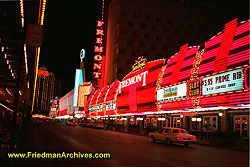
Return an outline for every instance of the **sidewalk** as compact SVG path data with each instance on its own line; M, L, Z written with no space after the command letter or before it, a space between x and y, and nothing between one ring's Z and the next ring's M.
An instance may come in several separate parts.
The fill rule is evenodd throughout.
M249 143L245 142L242 142L242 139L236 139L236 142L234 146L225 145L221 144L214 144L213 141L209 140L204 140L206 139L201 140L201 136L197 136L197 144L210 146L223 148L228 149L234 150L245 151L249 152Z

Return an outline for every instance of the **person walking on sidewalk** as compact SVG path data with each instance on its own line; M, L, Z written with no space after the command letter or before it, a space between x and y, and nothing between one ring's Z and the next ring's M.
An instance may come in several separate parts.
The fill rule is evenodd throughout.
M210 124L209 123L208 130L208 140L210 140L213 130L213 126Z
M203 124L202 131L201 139L202 141L204 136L205 140L207 140L207 130L205 126Z

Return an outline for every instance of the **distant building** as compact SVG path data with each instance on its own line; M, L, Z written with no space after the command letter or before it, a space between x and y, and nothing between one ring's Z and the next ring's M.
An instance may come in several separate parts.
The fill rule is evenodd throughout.
M55 97L61 98L62 96L62 79L61 78L56 76L55 79L55 84L54 93Z
M54 94L55 86L55 77L53 73L52 72L48 72L46 68L45 67L41 67L38 71L37 85L36 88L35 100L34 109L35 113L48 114L50 110L49 106L50 104L50 100L54 99L55 97L55 92Z
M241 14L235 10L239 7L239 4L226 1L204 1L190 0L188 1L182 0L112 0L105 7L107 32L105 32L106 40L106 52L104 85L112 83L115 79L122 80L123 77L131 71L131 68L137 58L141 56L150 61L162 58L168 59L173 55L178 52L181 46L187 43L191 46L194 45L201 45L201 41L206 41L212 37L211 34L213 35L222 30L225 23L230 21L237 17L244 15L247 10L242 9ZM240 18L240 20L246 19L248 18ZM223 14L221 11L223 8Z

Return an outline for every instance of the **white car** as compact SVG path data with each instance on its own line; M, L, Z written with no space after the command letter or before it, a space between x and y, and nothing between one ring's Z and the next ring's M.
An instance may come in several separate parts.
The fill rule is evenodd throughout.
M177 143L181 143L185 145L185 146L189 146L190 142L191 143L197 142L196 136L192 135L189 134L185 129L179 128L163 128L156 132L151 132L149 133L149 137L151 137L152 141L155 142L158 140L159 141L164 141L168 144Z

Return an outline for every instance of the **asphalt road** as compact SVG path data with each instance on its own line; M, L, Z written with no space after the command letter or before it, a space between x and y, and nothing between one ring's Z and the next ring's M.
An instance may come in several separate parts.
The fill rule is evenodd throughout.
M32 166L36 167L45 166L51 166L55 167L60 166L66 167L68 166L73 167L77 166L92 167L106 166L110 167L141 166L145 167L150 166L155 167L159 166L174 167L222 167L233 167L237 166L244 167L249 167L249 153L245 152L214 147L195 144L185 147L182 145L167 145L161 142L152 143L150 138L141 136L105 130L96 129L81 127L73 127L54 123L38 126L31 125L26 135L20 149L25 153L30 151L40 153L46 152L50 153L54 152L58 153L67 152L90 152L94 153L101 152L109 152L112 158L108 159L38 159L12 160L8 162L8 166Z

